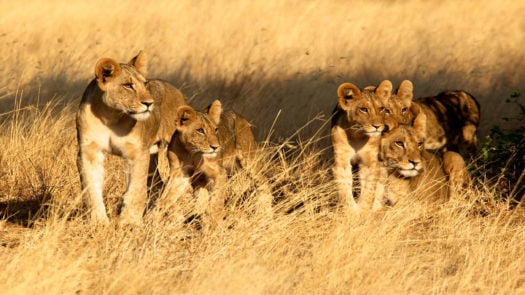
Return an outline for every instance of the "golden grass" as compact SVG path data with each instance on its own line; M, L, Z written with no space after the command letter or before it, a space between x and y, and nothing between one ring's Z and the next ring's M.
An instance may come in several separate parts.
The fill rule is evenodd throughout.
M64 293L115 294L218 293L222 294L313 293L335 294L478 293L518 294L525 292L525 213L521 207L511 211L502 203L494 201L490 186L469 189L462 200L454 200L433 209L416 202L374 214L355 216L331 208L333 184L329 174L330 154L326 144L326 120L335 102L335 90L340 82L351 81L362 87L389 78L396 84L405 79L414 81L416 96L432 95L446 88L466 89L479 99L482 107L482 135L503 116L511 116L513 111L502 102L515 89L523 89L525 66L523 56L525 25L522 16L525 3L510 1L327 1L163 1L145 5L138 1L115 5L96 0L83 3L36 1L26 4L2 2L0 19L3 65L0 69L0 211L4 216L0 223L0 290L6 294ZM195 106L202 107L217 98L255 122L258 139L270 138L254 171L269 176L268 185L275 185L279 199L272 220L251 213L258 203L252 199L228 209L228 219L213 230L199 230L193 222L183 226L162 218L162 212L151 211L146 216L143 228L94 228L85 223L80 207L74 116L80 95L93 75L96 60L104 55L125 62L143 48L149 56L150 76L165 79L182 88ZM123 188L121 161L108 156L105 193L111 215ZM247 184L242 174L230 180L224 194L236 199Z

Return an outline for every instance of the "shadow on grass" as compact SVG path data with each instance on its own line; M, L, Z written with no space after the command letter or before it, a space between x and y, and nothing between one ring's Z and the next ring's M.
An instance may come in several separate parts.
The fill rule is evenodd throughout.
M26 227L32 227L37 219L47 218L50 210L51 195L46 193L45 194L37 196L27 200L9 200L0 202L0 218L5 221Z

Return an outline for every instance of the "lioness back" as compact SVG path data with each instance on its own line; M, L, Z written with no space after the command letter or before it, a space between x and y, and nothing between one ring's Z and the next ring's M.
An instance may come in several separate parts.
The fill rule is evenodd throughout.
M148 84L148 90L156 101L159 111L160 125L158 130L156 139L162 143L168 144L176 128L176 123L174 119L175 117L177 108L182 105L186 104L186 101L181 91L169 83L161 80L150 80Z

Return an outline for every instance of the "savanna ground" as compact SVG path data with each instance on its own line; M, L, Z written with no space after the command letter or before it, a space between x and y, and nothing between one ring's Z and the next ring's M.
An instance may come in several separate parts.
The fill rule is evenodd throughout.
M208 293L231 294L319 294L401 294L456 293L514 294L525 293L525 212L521 203L509 209L509 202L499 199L499 188L478 169L476 184L459 199L434 208L415 202L375 214L356 216L335 210L330 204L334 194L329 170L331 158L326 125L335 102L335 90L340 83L350 81L362 87L390 79L396 85L406 78L414 82L416 97L436 94L443 89L466 89L482 103L481 139L487 135L494 124L508 129L513 122L500 119L515 116L520 110L504 102L516 90L525 91L525 26L523 1L158 1L146 4L140 1L127 1L117 4L96 0L80 2L60 1L0 2L0 39L1 43L0 98L0 288L3 294L125 294ZM252 120L258 140L266 142L254 173L267 176L278 200L272 220L251 213L256 205L252 198L228 208L228 220L211 230L200 230L193 221L183 226L162 218L162 212L150 211L141 228L91 227L82 216L76 157L74 114L84 88L93 77L94 64L101 56L126 61L143 49L149 57L149 76L164 79L181 88L195 107L204 107L216 98ZM105 192L110 215L124 187L121 160L108 156ZM232 179L223 193L236 199L248 185L242 174ZM523 155L517 155L514 161L523 161Z

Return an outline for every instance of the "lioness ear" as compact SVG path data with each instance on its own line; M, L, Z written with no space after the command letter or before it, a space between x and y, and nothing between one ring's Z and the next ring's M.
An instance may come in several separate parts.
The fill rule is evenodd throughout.
M196 111L191 107L187 105L183 105L178 108L177 111L176 124L177 128L179 128L187 126L193 122L197 117Z
M212 121L213 122L217 125L220 123L220 119L222 112L222 106L220 101L218 100L216 100L212 102L212 103L208 108L208 115Z
M356 100L361 98L361 92L359 88L353 84L346 82L348 83L343 83L339 86L337 90L338 102L339 106L344 110L349 110L350 108L350 100Z
M396 93L397 95L397 99L400 99L406 105L410 105L411 102L413 98L413 86L412 82L408 80L403 80L405 81L402 81Z
M101 58L97 63L95 69L95 73L98 84L101 89L105 90L105 84L112 79L120 74L121 68L119 64L115 60L108 58Z
M389 100L392 93L392 90L393 86L390 80L385 80L381 82L375 90L375 93L379 98L382 102L385 102Z
M413 123L413 127L420 136L425 137L426 137L426 126L427 118L423 111L418 110L415 118Z
M142 51L140 51L135 57L130 60L129 65L133 66L134 67L144 76L148 75L147 74L147 61L146 54Z

